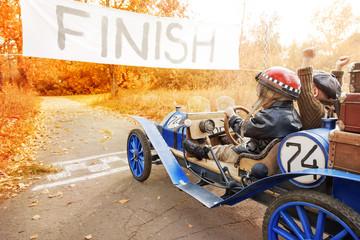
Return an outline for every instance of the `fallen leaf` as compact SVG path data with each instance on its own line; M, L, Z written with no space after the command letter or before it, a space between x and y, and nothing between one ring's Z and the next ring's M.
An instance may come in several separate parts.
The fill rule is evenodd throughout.
M192 224L188 224L188 228L193 228L193 225Z
M55 194L47 196L50 198L59 197L57 196L61 196L64 194L60 191L59 191Z
M86 236L84 236L84 240L87 240L92 239L92 235L90 234Z
M37 201L36 201L32 203L27 207L33 207L39 204L38 203Z
M43 194L48 194L49 192L49 190L47 188L43 190L42 193Z
M158 195L157 200L160 200L160 196L159 197Z
M38 234L35 234L31 236L30 239L31 240L38 238Z
M67 204L69 205L75 203L73 201L69 201Z
M73 188L73 187L77 186L74 184L70 184L69 187Z
M34 215L32 218L32 220L36 220L41 219L41 216L39 215Z
M123 199L116 202L123 204L129 201L129 199Z
M99 160L97 158L95 161L91 162L91 165L96 165L97 164Z
M24 183L20 183L17 185L21 188L19 189L24 189L25 188L25 184Z

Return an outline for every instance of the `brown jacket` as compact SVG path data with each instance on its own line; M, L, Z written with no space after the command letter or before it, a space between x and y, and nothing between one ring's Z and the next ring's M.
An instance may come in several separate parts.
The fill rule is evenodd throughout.
M304 68L299 68L297 71L297 75L299 76L301 83L301 92L299 97L297 101L299 109L300 116L304 130L316 128L321 128L323 125L321 118L325 117L325 106L318 100L314 97L312 89L313 77L312 78L313 68L311 67L306 67ZM344 71L338 71L332 70L331 72L336 78L339 82L340 86L342 86L342 82Z

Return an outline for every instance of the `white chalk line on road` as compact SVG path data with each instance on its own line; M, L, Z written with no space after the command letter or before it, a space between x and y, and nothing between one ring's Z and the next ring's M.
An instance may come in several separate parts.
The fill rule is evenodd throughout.
M78 170L84 169L88 169L92 174L88 175L59 181L45 184L34 187L31 191L35 191L43 189L72 183L96 178L104 176L115 173L121 172L129 169L128 166L124 167L110 169L109 163L120 161L127 163L127 159L121 158L115 155L120 155L126 153L126 151L122 151L120 152L116 152L98 155L81 158L73 160L65 161L61 162L53 163L53 165L65 165L64 171L55 174L47 175L48 180L58 180L62 178L71 177L71 172ZM87 166L84 162L91 160L95 160L98 159L103 163L98 164L94 163L91 165Z
M32 191L42 190L42 189L55 187L56 186L64 185L72 183L81 181L88 180L104 176L115 173L117 173L128 170L129 169L128 165L123 167L111 169L107 171L102 172L89 175L75 178L65 180L47 184L40 185L33 188Z
M53 165L63 165L72 163L76 163L84 161L93 160L93 159L105 157L115 155L123 154L127 152L128 151L122 151L120 152L115 152L106 154L91 156L78 159L66 161L53 163Z

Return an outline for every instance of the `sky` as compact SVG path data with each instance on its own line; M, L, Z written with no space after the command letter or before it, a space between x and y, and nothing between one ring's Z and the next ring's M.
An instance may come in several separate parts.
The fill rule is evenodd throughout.
M308 36L314 34L315 28L311 23L313 16L317 10L329 5L336 0L299 0L295 1L291 0L189 0L189 5L190 9L193 13L193 17L194 21L213 22L228 23L241 25L241 23L245 1L246 7L244 25L244 30L257 22L259 17L263 14L271 17L276 10L280 18L279 23L280 42L284 45L290 45L294 39L299 43L303 42ZM353 6L353 13L360 15L360 0L344 0Z

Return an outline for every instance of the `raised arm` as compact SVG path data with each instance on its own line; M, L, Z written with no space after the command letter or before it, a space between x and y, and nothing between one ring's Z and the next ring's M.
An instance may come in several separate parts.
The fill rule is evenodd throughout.
M303 50L303 60L302 67L304 68L306 67L310 67L311 65L312 59L315 57L316 53L316 48L314 47L310 47L312 48L307 48Z
M341 56L337 62L336 61L335 69L331 71L332 75L333 73L334 75L338 81L340 85L341 86L342 86L343 80L344 71L342 71L342 69L345 65L349 63L350 59L350 57L348 56Z
M341 56L337 62L336 61L335 71L342 71L342 69L345 65L349 63L350 60L350 56Z

